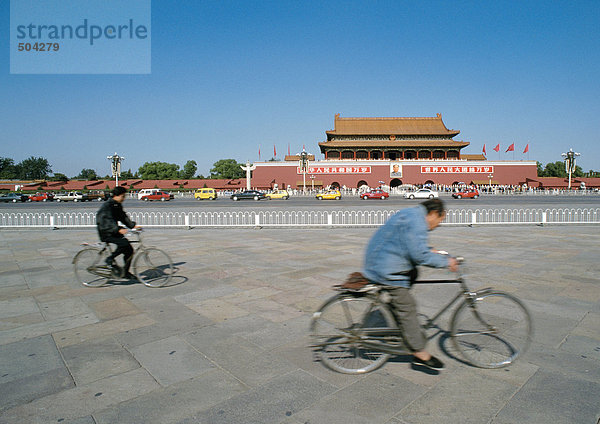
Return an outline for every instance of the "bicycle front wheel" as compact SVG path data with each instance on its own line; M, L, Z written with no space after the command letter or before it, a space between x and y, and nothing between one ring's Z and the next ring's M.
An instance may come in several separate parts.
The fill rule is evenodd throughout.
M392 338L397 341L399 337L399 331L393 315L385 304L379 303L375 297L367 295L359 297L347 294L340 294L327 301L313 316L311 323L311 333L314 343L315 352L325 366L334 371L349 374L359 374L374 371L380 367L386 362L390 355L379 350L377 346L382 346Z
M106 256L102 254L102 250L98 248L90 247L84 249L77 253L73 260L74 272L77 279L82 285L89 287L98 287L104 285L111 276L111 271L106 265L104 261Z
M472 365L482 368L499 368L507 366L513 362L526 351L531 341L532 331L531 316L521 301L511 295L501 292L482 293L471 300L463 302L455 312L452 318L451 327L451 334L454 346Z
M139 281L150 287L160 287L169 283L174 272L174 267L171 259L167 253L157 248L145 248L137 254L134 260L133 266L135 274Z

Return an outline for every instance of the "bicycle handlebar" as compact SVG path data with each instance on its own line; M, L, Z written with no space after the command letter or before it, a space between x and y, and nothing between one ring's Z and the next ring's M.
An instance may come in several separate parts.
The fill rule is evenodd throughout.
M465 260L465 258L461 256L460 256L455 257L455 258L459 264L462 264ZM446 251L436 251L436 253L443 255L448 255L450 254Z

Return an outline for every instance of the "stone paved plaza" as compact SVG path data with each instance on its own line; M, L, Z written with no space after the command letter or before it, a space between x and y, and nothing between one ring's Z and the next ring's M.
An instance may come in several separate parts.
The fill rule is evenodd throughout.
M466 257L470 287L477 288L491 285L519 296L528 305L534 320L534 342L529 352L510 368L484 371L465 364L445 349L443 334L433 337L428 347L448 365L441 373L413 369L405 356L393 358L378 371L362 376L344 375L328 370L315 360L309 347L308 328L311 312L333 293L330 287L361 266L362 252L374 228L265 230L148 230L145 240L170 252L179 271L170 287L155 289L138 284L117 284L101 288L86 288L76 284L70 261L83 241L96 241L95 230L0 230L0 423L146 423L374 424L555 423L596 424L600 416L600 226L441 227L431 234L432 245ZM456 288L425 286L414 289L421 311L427 314L443 304Z

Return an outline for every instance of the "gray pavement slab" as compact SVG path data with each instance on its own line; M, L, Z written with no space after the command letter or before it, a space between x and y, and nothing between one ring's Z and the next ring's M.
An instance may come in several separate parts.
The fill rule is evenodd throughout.
M520 422L546 422L570 424L592 423L597 422L599 409L600 395L600 382L581 381L564 375L540 370L529 380L498 414L493 420L493 424L506 424ZM536 408L529 408L531 404L539 406Z
M148 230L145 240L170 252L178 268L175 285L157 290L138 284L115 284L100 288L87 288L76 284L69 259L77 252L81 240L95 240L95 230L25 231L0 231L0 385L0 423L233 423L313 424L326 422L400 424L462 422L484 423L595 422L600 415L600 264L595 247L600 244L600 226L497 227L443 227L431 233L431 245L467 257L467 281L472 288L494 286L521 298L533 314L535 333L530 351L514 365L502 370L479 370L464 363L443 332L430 331L429 351L442 358L448 367L437 374L412 367L406 354L391 358L379 371L366 375L344 375L325 369L311 350L308 329L312 312L333 293L331 287L361 266L363 250L374 228L267 230L244 229L186 230ZM419 286L414 291L421 312L430 315L453 295L453 287ZM448 329L449 313L440 320L442 330Z
M0 384L0 393L1 397L0 408L0 423L21 422L28 422L28 420L18 421L24 419L21 417L17 420L4 420L1 410L8 409L19 406L56 393L61 393L66 390L74 387L74 382L72 377L66 368L57 368L48 371L42 372Z
M300 419L301 422L320 422L334 424L386 422L392 418L404 407L423 395L425 389L409 381L385 372L380 372L369 375L340 390L321 399L308 409L298 412L296 419Z
M293 372L276 377L268 384L253 389L207 409L181 422L181 424L203 423L220 424L230 423L263 424L278 423L313 404L323 397L334 392L335 388L303 371L298 370Z
M512 397L519 388L501 379L495 379L489 375L480 375L477 370L467 369L461 369L449 375L400 412L397 417L407 422L423 424L430 423L471 424L488 423ZM503 373L502 369L496 372Z
M0 410L33 400L42 396L47 395L73 387L74 383L71 377L51 336L48 335L0 346Z
M245 392L247 388L237 380L223 370L214 368L195 378L174 384L168 387L155 390L149 393L111 407L98 412L94 413L95 424L134 423L154 424L173 423L183 420L202 410L209 408Z
M81 385L93 382L101 379L120 374L140 367L140 364L135 359L131 353L125 349L112 337L108 337L100 339L89 340L82 343L63 347L61 350L64 361L77 385Z
M163 386L169 386L177 382L183 381L197 376L214 366L207 359L193 348L189 343L177 336L173 336L168 338L135 347L130 350L140 364L152 375L157 382Z
M10 344L17 341L63 331L98 322L98 319L92 314L85 314L76 316L58 318L52 320L33 323L10 329L0 332L0 345Z

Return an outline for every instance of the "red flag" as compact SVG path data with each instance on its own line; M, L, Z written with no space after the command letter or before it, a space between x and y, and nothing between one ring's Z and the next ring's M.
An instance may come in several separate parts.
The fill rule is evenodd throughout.
M274 157L276 157L276 148L274 144Z
M260 161L261 154L260 150L260 146L259 145L258 154L259 159Z
M497 152L499 152L500 148L500 144L498 144L493 150Z
M486 146L484 142L483 149L484 150L482 150L484 155L486 155Z
M523 153L527 153L529 150L529 145L527 144L523 152Z
M288 156L290 156L290 145L288 142Z
M514 151L514 143L512 143L507 149L505 152L505 153L509 151Z

